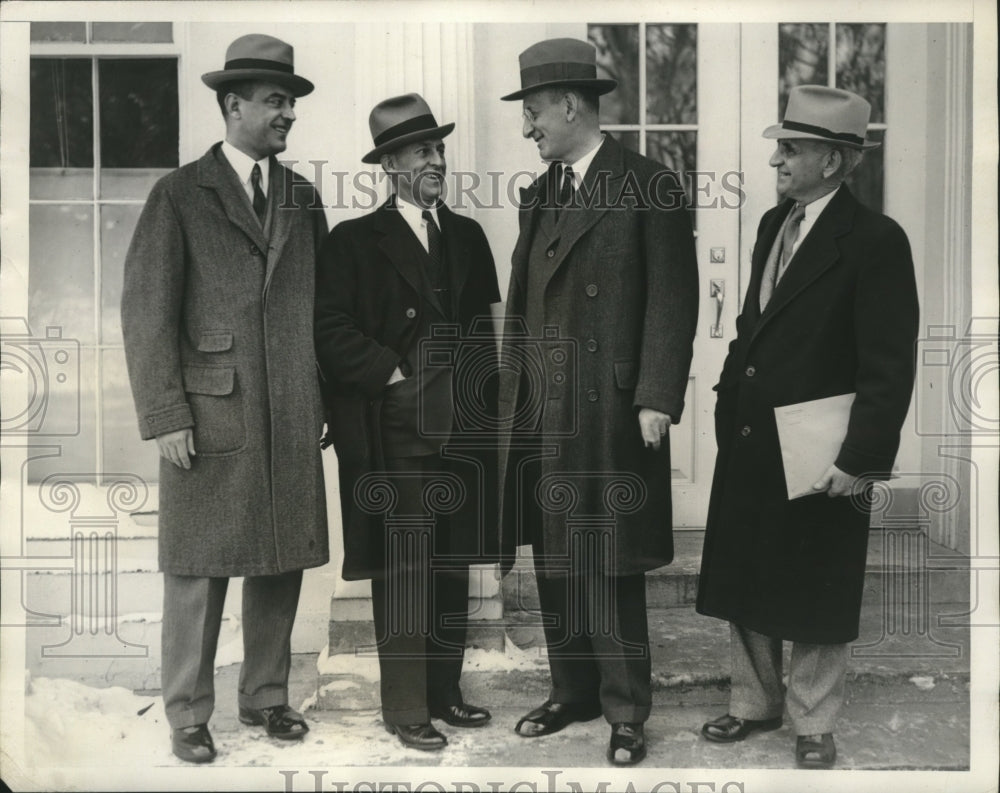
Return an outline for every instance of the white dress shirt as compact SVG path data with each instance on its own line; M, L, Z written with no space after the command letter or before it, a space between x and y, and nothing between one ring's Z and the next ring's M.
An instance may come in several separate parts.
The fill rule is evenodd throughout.
M223 141L222 146L223 153L237 175L252 205L253 202L253 187L250 180L253 167L256 164L260 166L261 176L260 186L266 198L268 194L269 161L267 157L256 162L249 156L235 147L227 141Z
M404 200L397 193L396 202L397 208L423 246L425 250L429 252L429 247L426 222L422 216L424 209ZM436 207L428 209L440 230L440 224Z
M604 141L604 134L602 133L599 143L576 161L568 164L573 169L573 182L574 190L578 190L593 160Z
M792 247L791 255L794 255L798 248L813 226L819 216L838 191L838 188L815 200L809 203L804 205L804 215L799 225L799 234Z

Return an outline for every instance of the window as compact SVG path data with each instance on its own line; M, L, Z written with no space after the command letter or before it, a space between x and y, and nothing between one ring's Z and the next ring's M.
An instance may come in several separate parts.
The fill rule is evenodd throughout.
M601 127L626 146L662 163L679 174L693 204L693 186L688 174L696 169L698 116L697 99L697 24L638 23L634 24L588 24L588 38L597 50L598 76L618 80L617 90L601 99Z
M28 323L34 335L44 337L48 328L60 328L61 338L79 346L78 388L80 409L79 432L61 439L62 456L32 461L27 475L34 482L55 471L92 474L99 483L101 473L135 473L150 481L156 481L157 455L139 436L125 365L119 315L124 259L139 214L153 182L178 165L179 146L177 57L131 57L128 42L170 41L170 23L32 23L32 42L46 42L34 50L30 68L29 295ZM72 57L50 54L53 42L75 42ZM94 45L95 54L81 54L80 43L114 42L106 47ZM149 45L135 48L136 54L149 52Z
M878 211L883 210L885 149L886 145L885 82L886 63L885 54L886 23L781 23L779 27L779 119L783 116L789 92L794 86L812 84L843 88L855 92L870 102L872 107L867 138L883 143L880 147L866 151L863 162L848 179L847 184L862 203Z

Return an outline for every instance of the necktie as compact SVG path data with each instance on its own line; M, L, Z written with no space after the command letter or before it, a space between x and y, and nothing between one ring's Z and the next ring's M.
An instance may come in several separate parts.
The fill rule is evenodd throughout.
M804 216L804 205L796 204L786 219L782 232L781 249L776 257L770 257L763 273L760 287L759 304L762 313L792 256L792 248L798 237L801 221Z
M430 261L429 276L433 290L442 297L442 306L446 303L443 293L447 293L447 279L445 275L442 253L442 245L441 232L436 223L432 214L429 210L424 210L421 215L426 225L428 248L428 256Z
M253 190L253 208L259 220L263 225L266 209L266 198L261 187L261 180L262 176L259 164L255 163L251 172L251 183Z
M574 191L574 173L571 166L565 165L563 169L562 181L560 189L558 203L561 209L569 206L572 202Z

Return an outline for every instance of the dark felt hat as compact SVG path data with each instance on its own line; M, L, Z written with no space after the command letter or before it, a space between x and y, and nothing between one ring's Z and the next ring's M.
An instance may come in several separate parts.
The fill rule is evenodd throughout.
M591 88L601 95L608 93L617 86L617 80L597 78L596 50L591 43L572 38L556 38L538 42L521 53L519 58L521 89L502 97L503 101L517 100L534 91L547 87L560 85Z
M274 37L264 34L248 34L237 39L231 43L226 52L225 66L222 70L210 72L201 76L206 85L215 90L230 82L245 80L255 80L273 83L288 89L297 97L306 95L313 91L314 85L303 77L294 74L294 54L292 46Z
M419 94L412 93L383 100L370 112L369 125L375 147L362 158L362 162L370 164L378 163L382 155L390 152L408 143L420 140L443 138L453 131L455 123L438 125L427 103Z

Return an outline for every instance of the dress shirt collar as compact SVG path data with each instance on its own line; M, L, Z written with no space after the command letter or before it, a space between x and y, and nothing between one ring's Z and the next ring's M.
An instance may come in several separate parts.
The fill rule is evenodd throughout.
M268 193L269 165L269 158L265 158L259 161L255 161L249 156L225 140L222 144L222 150L244 188L252 198L251 174L254 164L260 165L261 175L261 189L266 197Z
M605 137L602 132L599 142L589 151L573 163L568 163L573 170L574 189L579 189L580 185L599 149L604 142Z
M399 212L421 242L426 250L428 250L428 242L425 222L422 216L424 209L403 199L397 194L394 198L394 202ZM440 221L436 206L428 209L440 229Z
M800 223L798 236L792 247L792 255L797 250L822 212L830 202L839 190L839 187L805 205L804 206L804 214Z

